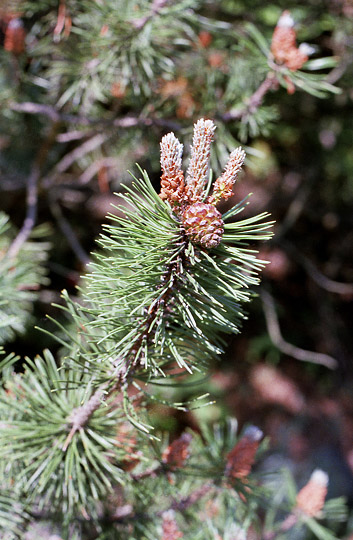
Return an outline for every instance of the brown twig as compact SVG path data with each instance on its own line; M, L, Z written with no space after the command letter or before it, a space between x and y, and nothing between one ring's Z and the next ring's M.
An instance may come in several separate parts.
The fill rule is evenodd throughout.
M50 149L55 140L56 134L59 125L56 121L52 126L49 136L44 140L37 154L32 167L31 172L27 180L26 209L26 216L22 226L19 232L11 244L6 255L10 258L15 258L23 245L29 237L35 225L37 214L38 190L38 183L41 176L41 170Z
M267 75L265 79L260 85L257 89L246 101L243 107L228 112L223 115L222 119L227 122L241 119L248 114L251 114L255 112L257 108L261 105L265 96L270 90L274 90L278 87L278 83L276 75L272 70Z
M15 111L30 114L35 114L33 115L40 114L49 117L53 122L57 122L64 119L64 116L72 116L70 115L62 115L56 108L49 105L27 102L18 103L16 102L9 102L9 108Z
M36 115L40 114L48 117L52 120L70 124L90 126L94 125L103 127L110 126L117 128L129 128L137 126L141 126L150 127L154 125L173 130L179 130L181 127L179 123L174 121L158 118L139 116L126 116L122 118L113 117L104 119L92 118L87 116L68 114L58 111L54 106L46 105L30 102L9 102L9 109L19 112Z
M305 269L307 273L316 284L320 287L332 293L344 295L353 295L353 284L349 283L344 283L332 280L320 272L310 260L310 259L298 251L295 246L287 242L284 242L280 244L283 245L284 249L290 253L296 260Z
M120 161L115 158L111 157L106 157L95 161L84 171L78 179L78 183L83 184L87 184L98 172L102 167L109 168L116 168Z
M122 388L126 384L127 376L127 369L123 365L116 375L115 383L108 389L108 383L103 383L92 395L89 400L79 407L73 410L68 420L69 425L71 425L71 428L63 446L62 450L66 451L76 432L82 430L94 413L102 404L104 402L118 390Z
M54 181L55 181L56 177L64 172L76 161L95 149L99 147L109 138L110 134L99 133L95 135L91 138L83 143L67 154L57 163L52 172L47 175L42 181L43 187L47 188L51 186Z
M181 512L185 512L189 507L193 505L197 502L212 490L215 486L211 483L206 483L192 492L191 494L185 497L178 501L174 501L171 506L170 509Z
M73 410L70 416L69 421L72 427L63 445L62 450L65 452L67 449L76 432L81 430L86 424L96 410L99 408L106 397L105 393L106 385L104 385L94 393L88 401L81 406Z
M50 203L50 208L53 215L57 221L59 226L61 230L64 234L70 246L80 262L85 266L91 261L89 257L83 248L75 232L72 228L69 222L65 217L62 212L60 206L56 201L52 200Z
M31 172L27 180L27 189L26 204L27 208L26 212L26 216L22 226L19 232L14 240L11 244L6 255L10 258L15 258L23 245L27 240L31 233L36 221L37 212L38 182L40 175L40 167L37 161L33 164Z
M87 138L94 135L96 133L93 131L74 130L64 133L62 133L58 134L56 138L57 142L61 143L65 143L77 140L80 140L84 138Z
M270 338L274 345L282 352L298 360L322 365L330 369L334 369L337 368L338 363L336 359L328 355L307 350L297 347L285 341L282 336L276 311L274 300L270 293L262 288L260 293L267 327Z
M152 302L147 310L145 321L141 323L139 336L133 344L127 356L133 356L133 360L130 362L134 369L141 359L136 352L141 350L141 346L146 339L146 347L154 335L154 331L149 330L153 325L153 321L161 307L164 315L168 309L168 302L172 294L176 287L177 276L180 275L182 266L185 266L185 252L187 245L187 241L185 237L182 241L182 249L175 259L170 262L161 280L161 285L169 284L164 291L162 295Z

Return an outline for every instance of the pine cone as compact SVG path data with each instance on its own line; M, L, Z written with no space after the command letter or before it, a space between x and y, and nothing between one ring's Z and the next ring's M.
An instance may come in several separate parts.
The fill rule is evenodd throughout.
M310 517L318 517L324 505L328 487L328 477L327 473L317 468L312 474L309 481L298 493L296 499L296 508L305 514Z
M199 244L206 248L212 248L218 246L221 240L224 231L222 217L220 213L212 204L200 203L196 203L187 207L183 215L183 224L187 235L191 238L192 242Z
M21 55L25 50L25 41L26 33L21 20L17 18L13 18L9 23L7 27L5 32L4 45L4 49L9 52L11 52L15 55Z
M296 34L293 28L277 26L274 31L272 39L271 50L275 58L278 63L285 63L289 52L296 49Z

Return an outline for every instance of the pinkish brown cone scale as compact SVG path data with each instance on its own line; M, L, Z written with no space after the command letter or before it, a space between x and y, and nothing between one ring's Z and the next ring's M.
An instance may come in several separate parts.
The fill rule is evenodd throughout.
M222 214L216 209L214 205L205 203L196 203L187 207L183 215L183 223L185 231L192 241L206 248L213 248L219 245L224 231L223 226Z

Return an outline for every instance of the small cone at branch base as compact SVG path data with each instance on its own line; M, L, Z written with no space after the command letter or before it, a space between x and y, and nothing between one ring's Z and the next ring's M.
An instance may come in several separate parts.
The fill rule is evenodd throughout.
M190 237L191 241L206 248L213 248L219 245L224 231L222 217L220 213L212 204L202 203L196 203L187 207L183 215L183 223L186 234Z

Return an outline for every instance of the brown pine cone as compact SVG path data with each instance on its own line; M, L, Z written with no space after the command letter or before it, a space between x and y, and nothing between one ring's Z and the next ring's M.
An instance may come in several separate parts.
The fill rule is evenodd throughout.
M275 58L278 63L285 63L289 52L296 49L296 34L294 29L287 27L277 26L274 31L272 39L271 51Z
M4 45L4 49L9 52L11 52L15 55L21 55L25 50L25 41L26 33L21 20L22 19L14 18L9 22L5 32Z
M219 211L211 204L201 203L199 202L187 207L183 215L183 223L186 233L194 243L199 244L208 249L218 246L221 240L224 231L222 217Z

